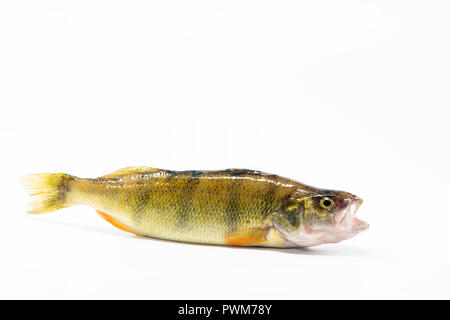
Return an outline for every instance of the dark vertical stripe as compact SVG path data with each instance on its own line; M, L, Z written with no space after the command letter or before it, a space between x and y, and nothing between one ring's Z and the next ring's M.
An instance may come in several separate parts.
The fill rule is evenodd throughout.
M138 226L141 224L147 205L151 200L154 195L151 189L148 188L148 185L153 183L148 180L154 180L154 178L144 177L146 178L136 179L133 188L129 192L125 193L126 199L124 199L124 203L128 203L133 208L132 213L133 211L132 219L135 225Z
M166 208L161 208L161 202L157 201L157 197L161 194L155 193L156 189L164 189L164 187L158 186L154 183L157 181L164 181L164 184L170 183L169 179L173 179L173 175L171 171L165 170L158 171L165 174L161 176L154 177L152 173L143 175L138 179L135 180L135 187L130 191L134 194L128 195L128 201L135 201L133 204L133 209L134 207L132 218L136 226L141 225L147 211L150 208L157 211L162 213L163 215Z
M185 229L191 219L195 213L192 204L192 199L195 192L200 181L198 172L185 172L178 178L183 179L187 179L183 186L180 190L177 201L176 222L177 228L181 229Z
M178 204L178 199L179 195L174 188L177 188L177 180L179 179L179 175L177 171L170 171L168 170L161 186L158 187L162 192L156 196L161 204L158 211L161 215L165 215L169 211L173 210L173 207Z
M239 208L240 206L240 197L239 197L241 185L241 180L236 178L231 181L229 188L228 198L226 199L227 203L225 207L224 218L224 223L226 227L226 230L230 233L236 230L240 216Z
M270 184L269 188L265 194L264 195L264 199L262 207L263 212L265 216L269 215L270 214L274 211L275 203L275 197L278 186L274 184Z

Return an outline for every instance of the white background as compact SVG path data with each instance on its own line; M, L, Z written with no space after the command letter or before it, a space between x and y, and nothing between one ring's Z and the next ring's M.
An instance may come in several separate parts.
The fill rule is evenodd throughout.
M450 263L449 252L450 202L449 198L450 2L441 1L54 1L2 1L0 5L0 149L1 155L0 298L133 298L142 299L253 298L286 299L324 298L450 298ZM238 248L186 244L139 238L114 228L88 207L73 207L45 215L26 215L28 198L19 179L27 173L64 172L83 177L96 177L135 164L175 170L196 169L251 168L281 175L319 187L347 190L366 200L357 215L372 226L356 237L338 244L291 250Z

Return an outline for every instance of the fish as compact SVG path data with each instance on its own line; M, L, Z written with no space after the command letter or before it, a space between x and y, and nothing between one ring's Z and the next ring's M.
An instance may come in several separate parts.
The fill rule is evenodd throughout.
M41 214L76 205L85 205L94 208L103 219L118 228L141 237L148 237L183 242L218 245L271 247L278 248L307 247L328 243L336 243L354 236L367 229L370 225L356 217L356 213L364 200L348 192L316 188L281 176L248 169L231 169L211 171L174 171L141 166L125 168L97 178L80 178L64 173L51 173L33 174L23 177L23 182L31 197L29 214Z

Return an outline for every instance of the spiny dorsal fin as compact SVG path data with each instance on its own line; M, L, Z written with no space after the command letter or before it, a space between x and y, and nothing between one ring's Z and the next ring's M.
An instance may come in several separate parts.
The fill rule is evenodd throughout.
M160 169L143 166L137 166L133 167L129 167L121 169L109 174L102 176L102 178L113 178L133 173L140 174L152 173L157 172L162 170Z
M244 169L238 168L232 168L230 169L220 170L214 171L210 171L210 173L217 174L227 174L235 176L244 175L266 175L268 174L257 170Z

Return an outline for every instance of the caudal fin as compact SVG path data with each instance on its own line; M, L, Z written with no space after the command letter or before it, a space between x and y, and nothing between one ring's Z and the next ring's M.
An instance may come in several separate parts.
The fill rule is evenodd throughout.
M40 174L33 174L25 176L22 179L26 189L30 192L31 199L29 213L37 214L51 212L71 205L68 200L68 195L70 191L72 181L77 178L70 175L62 173L55 174L45 173Z

